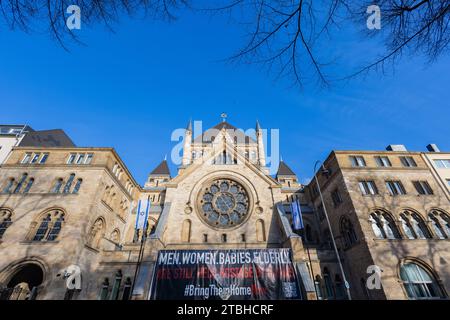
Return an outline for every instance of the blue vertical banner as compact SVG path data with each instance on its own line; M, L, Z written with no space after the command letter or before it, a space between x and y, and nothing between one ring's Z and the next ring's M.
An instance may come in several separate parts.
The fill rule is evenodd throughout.
M301 210L301 206L298 201L298 200L295 201L291 203L292 218L293 222L294 230L302 230L304 227L303 219Z

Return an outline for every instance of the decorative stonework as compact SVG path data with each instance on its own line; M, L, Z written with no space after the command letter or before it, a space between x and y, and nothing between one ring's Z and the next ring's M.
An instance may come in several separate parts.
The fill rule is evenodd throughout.
M233 180L227 179L216 179L200 191L198 199L200 216L204 222L215 228L224 229L232 228L240 225L246 220L249 215L249 208L250 206L248 193L242 185Z

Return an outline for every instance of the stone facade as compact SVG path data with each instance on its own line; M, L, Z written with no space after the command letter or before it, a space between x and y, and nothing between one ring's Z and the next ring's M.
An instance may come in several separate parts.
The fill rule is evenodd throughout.
M331 233L336 241L352 297L356 299L408 299L399 273L401 263L417 261L435 277L444 298L450 287L450 272L446 262L450 258L447 253L450 233L439 239L428 216L437 210L444 215L450 212L449 200L421 153L377 152L333 152L325 162L326 174L318 172L317 176L331 224L331 232L327 228L327 222L314 179L308 186L301 185L292 171L283 161L275 178L267 173L261 129L257 123L255 139L247 136L224 121L206 132L200 137L192 137L192 124L187 125L182 163L176 176L172 178L165 160L152 172L143 186L138 185L114 150L107 148L68 148L16 147L0 169L0 286L1 298L20 299L148 299L154 265L159 249L234 249L291 248L295 263L304 266L307 271L300 276L315 279L316 289L305 289L308 299L346 299L345 283L331 239ZM218 180L231 181L244 190L248 201L247 212L241 223L224 228L207 222L201 196ZM369 216L377 210L392 214L401 239L377 239ZM404 210L422 215L429 232L429 239L407 239L399 219ZM144 243L142 233L135 230L137 201L150 199L149 225ZM382 270L382 289L368 291L365 284L368 277L367 268L377 264ZM295 201L301 204L305 228L297 235L292 229L290 204ZM79 267L82 277L80 290L67 290L66 276L73 272L73 266ZM385 180L402 181L407 195L390 196L384 186ZM373 180L378 188L378 194L362 196L358 185L361 180ZM418 196L411 181L427 181L434 194ZM379 168L374 156L388 156L393 166ZM401 156L413 156L416 166L407 168L399 160ZM348 156L364 156L365 166L355 167ZM132 293L137 261L141 261L138 277ZM346 223L343 231L343 218Z

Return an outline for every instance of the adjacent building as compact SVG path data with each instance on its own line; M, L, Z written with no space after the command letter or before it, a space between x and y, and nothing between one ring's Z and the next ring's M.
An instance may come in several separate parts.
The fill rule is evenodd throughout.
M161 252L179 253L194 252L265 252L281 261L279 253L290 251L289 267L283 276L288 278L294 269L299 287L285 280L279 289L285 297L294 297L297 289L303 299L348 299L347 286L352 299L447 299L450 288L449 246L450 230L448 190L443 182L447 171L437 172L434 159L448 159L439 152L427 153L409 152L402 146L391 146L388 151L333 151L309 185L303 185L286 162L281 161L276 176L269 175L261 126L257 122L254 136L248 135L224 121L194 137L190 121L187 127L184 140L182 163L175 175L170 172L168 163L165 159L152 170L143 186L137 183L114 149L77 147L62 132L25 136L26 145L15 144L0 170L0 299L149 299L154 289L155 276L167 276L164 270L158 270L158 257ZM147 203L147 229L137 228L142 203ZM296 202L302 211L302 229L295 230L293 220ZM81 275L81 287L73 287L68 282L75 275ZM371 270L380 270L380 286L373 279ZM251 288L264 296L261 284L250 283ZM335 242L343 268L343 274L334 248ZM223 299L231 297L221 293L218 297ZM269 272L265 277L270 280L274 274ZM205 294L197 299L209 298Z

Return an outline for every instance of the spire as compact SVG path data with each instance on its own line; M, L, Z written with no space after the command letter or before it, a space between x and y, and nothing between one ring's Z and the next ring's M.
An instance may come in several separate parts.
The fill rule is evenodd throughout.
M261 130L261 128L260 124L258 120L256 120L256 130L257 132Z
M285 162L281 161L280 160L279 169L278 167L277 177L280 176L296 176L296 175L292 170Z
M188 125L186 129L187 130L191 132L192 132L192 119L190 119Z
M170 171L168 165L167 160L163 160L150 174L150 175L159 176L170 176Z

